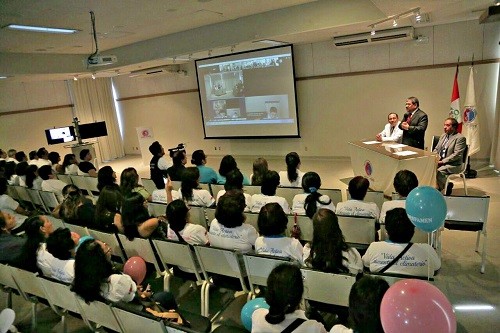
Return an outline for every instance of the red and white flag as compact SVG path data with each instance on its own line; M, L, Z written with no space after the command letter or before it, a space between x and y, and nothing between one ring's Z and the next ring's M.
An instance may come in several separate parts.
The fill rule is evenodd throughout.
M465 126L464 135L469 146L469 156L474 154L480 150L480 143L479 126L478 113L476 109L475 90L474 85L473 68L473 64L470 68L469 80L468 83L466 96L464 106L464 122Z
M462 120L460 104L460 100L458 84L457 78L458 76L458 65L457 63L456 71L453 84L451 99L451 103L450 107L449 116L456 119L458 123L458 132L461 133L462 131Z

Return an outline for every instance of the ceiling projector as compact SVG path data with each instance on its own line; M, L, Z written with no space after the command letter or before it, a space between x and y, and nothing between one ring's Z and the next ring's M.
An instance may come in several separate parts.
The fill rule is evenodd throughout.
M117 62L117 57L114 55L93 55L84 60L84 64L88 66L89 67L99 66L103 66L113 64Z

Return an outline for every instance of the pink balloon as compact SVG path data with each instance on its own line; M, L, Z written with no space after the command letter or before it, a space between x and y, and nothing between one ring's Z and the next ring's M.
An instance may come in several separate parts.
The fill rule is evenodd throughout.
M139 256L135 256L128 259L124 266L123 272L131 277L136 283L137 284L141 284L143 281L146 275L146 264L144 260L140 257Z
M386 333L421 333L428 332L451 333L456 333L456 318L452 306L444 294L436 287L426 281L414 279L401 280L397 282L388 289L381 302L380 313L383 328Z

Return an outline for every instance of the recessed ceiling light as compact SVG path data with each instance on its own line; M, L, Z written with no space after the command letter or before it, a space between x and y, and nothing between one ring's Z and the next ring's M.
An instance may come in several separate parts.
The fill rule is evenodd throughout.
M1 75L0 74L0 79L6 79L9 77Z
M24 25L10 24L6 26L3 28L14 30L26 31L31 32L53 33L60 34L72 34L77 32L80 30L75 29L55 28L39 26L30 26Z

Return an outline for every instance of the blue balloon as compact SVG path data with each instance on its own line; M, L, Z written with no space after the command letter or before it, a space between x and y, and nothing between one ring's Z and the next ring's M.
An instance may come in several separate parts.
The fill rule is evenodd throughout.
M251 331L252 325L252 315L254 311L260 308L262 308L269 309L269 305L266 302L264 298L255 298L255 299L248 301L243 307L241 311L241 320L245 328L249 331Z
M409 218L416 227L426 232L432 232L443 226L447 212L447 208L445 200L442 194L434 188L429 186L422 186L414 189L410 192L406 199L406 211Z

